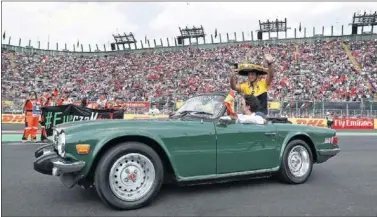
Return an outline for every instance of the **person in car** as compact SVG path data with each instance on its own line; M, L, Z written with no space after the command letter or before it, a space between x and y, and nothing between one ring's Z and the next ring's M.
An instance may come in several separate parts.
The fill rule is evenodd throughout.
M274 69L273 65L274 59L271 55L266 53L264 57L265 62L268 68L258 65L252 64L248 64L245 60L245 63L239 64L235 64L236 69L232 74L230 81L230 87L234 90L246 95L252 95L256 96L259 101L261 106L256 112L260 115L264 117L268 114L268 96L267 92L272 83L274 76ZM248 81L241 84L237 84L237 71L239 75L248 77Z
M230 121L231 120L235 120L237 124L238 123L247 124L265 124L267 121L261 116L256 114L257 111L260 105L259 101L256 96L251 95L247 95L241 100L242 114L233 115L219 118L226 121L226 120Z

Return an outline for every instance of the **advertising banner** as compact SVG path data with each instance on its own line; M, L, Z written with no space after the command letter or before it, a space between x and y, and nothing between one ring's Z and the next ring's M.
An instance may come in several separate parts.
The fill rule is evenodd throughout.
M301 124L314 126L323 127L327 127L327 121L326 119L308 118L288 118L288 120L292 122L294 124Z
M5 100L6 101L2 101L2 105L13 105L14 104L13 101Z
M127 107L125 108L142 109L148 109L150 107L150 103L146 101L121 101L120 103L121 105ZM81 101L76 101L71 104L80 105L81 103ZM96 104L96 101L89 101L88 103L92 104Z
M169 117L168 115L152 115L136 114L124 114L124 119L130 120L151 119L165 119Z
M122 106L123 105L128 108L143 108L148 109L149 107L149 102L140 101L137 101L133 102L122 102Z
M100 110L92 109L74 105L73 103L69 105L57 106L46 107L42 108L42 120L46 128L46 131L48 136L52 135L52 127L56 126L56 125L69 122L73 122L89 120L108 119L123 119L123 115L124 111L122 110L116 110L110 109Z
M184 104L184 102L182 101L178 101L180 102L176 102L176 109L177 109L181 108Z
M333 128L334 129L375 129L374 122L375 122L374 119L369 119L365 118L361 119L357 118L347 118L343 119L334 119Z
M2 114L2 124L25 124L25 116L22 114Z
M279 110L281 106L280 102L274 101L270 101L272 102L268 102L268 109L275 109Z

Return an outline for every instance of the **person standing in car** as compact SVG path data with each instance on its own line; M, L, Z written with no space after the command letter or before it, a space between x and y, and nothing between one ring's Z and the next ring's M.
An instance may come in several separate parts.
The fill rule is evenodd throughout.
M230 81L230 85L232 89L237 91L245 95L251 95L256 96L260 103L260 106L256 113L264 117L268 114L268 95L267 93L268 89L272 83L274 75L274 65L273 67L274 58L269 54L265 54L264 58L266 65L267 63L268 69L261 66L252 64L237 64L237 69L232 75ZM239 75L248 77L248 81L241 84L237 84L237 71ZM262 78L263 75L267 75L267 78Z

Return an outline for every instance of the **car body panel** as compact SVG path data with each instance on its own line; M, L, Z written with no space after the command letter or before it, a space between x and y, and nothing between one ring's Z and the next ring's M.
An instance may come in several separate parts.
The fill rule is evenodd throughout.
M87 165L84 171L85 175L88 173L95 157L104 146L113 139L126 136L139 136L146 137L155 141L165 152L168 157L177 176L182 177L216 174L216 136L214 123L210 122L188 121L166 121L144 120L140 121L116 120L102 120L100 121L91 121L76 123L74 130L67 128L63 125L58 127L65 131L67 135L71 134L69 138L70 143L67 143L67 151L74 159L86 161ZM75 144L91 144L91 152L87 155L79 155L74 148Z
M276 133L276 127L272 124L263 125L249 124L233 124L226 126L216 126L217 136L217 173L220 174L256 170L272 168L278 159L276 154L276 144L273 136L265 134L267 133Z
M133 141L137 138L146 138L154 142L165 153L172 168L174 177L178 182L238 176L278 171L280 167L284 149L292 139L298 136L305 138L313 145L314 154L317 158L317 163L324 162L336 154L338 147L328 143L326 139L336 135L335 130L324 128L286 123L269 123L265 125L243 124L235 124L221 125L217 121L225 111L225 105L217 117L196 116L183 120L183 118L162 120L93 120L60 124L56 128L63 130L66 136L66 159L72 161L85 161L85 167L81 172L85 178L94 170L94 162L100 158L101 150L116 145L115 140L119 142ZM76 144L90 144L90 152L85 155L78 154L76 150Z

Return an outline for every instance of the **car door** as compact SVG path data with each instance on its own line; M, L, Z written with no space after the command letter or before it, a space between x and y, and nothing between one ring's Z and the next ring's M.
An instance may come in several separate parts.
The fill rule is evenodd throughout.
M199 176L216 175L216 136L214 124L213 122L193 121L184 121L180 122L175 122L169 123L169 127L166 129L161 129L160 137L161 137L168 151L177 173L180 178L185 178Z
M272 124L269 123L265 125L251 124L242 124L216 125L217 141L217 173L219 174L266 169L272 168L276 163L275 155L276 147L275 139L276 133L276 127Z

